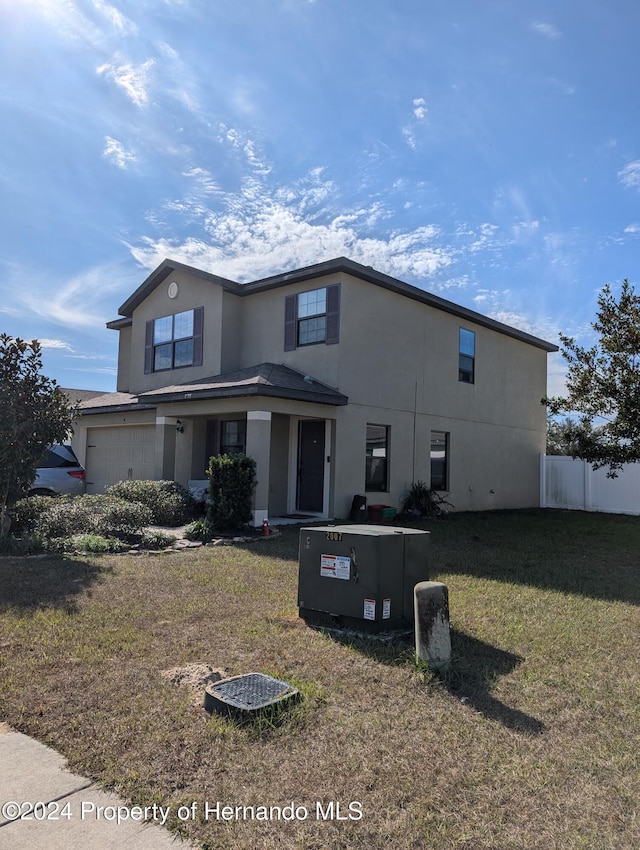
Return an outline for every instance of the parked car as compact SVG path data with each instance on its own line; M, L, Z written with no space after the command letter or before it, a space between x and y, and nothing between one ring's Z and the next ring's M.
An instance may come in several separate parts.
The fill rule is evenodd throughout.
M29 495L56 495L60 494L81 495L85 494L85 471L69 445L54 445L48 448L38 465L36 477L29 491Z

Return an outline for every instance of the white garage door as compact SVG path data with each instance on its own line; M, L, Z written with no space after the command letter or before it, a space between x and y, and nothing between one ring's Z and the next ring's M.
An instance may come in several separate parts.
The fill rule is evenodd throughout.
M140 425L136 426L119 426L87 429L86 471L87 477L87 493L102 493L105 487L122 480L148 480L154 478L155 455L155 425Z

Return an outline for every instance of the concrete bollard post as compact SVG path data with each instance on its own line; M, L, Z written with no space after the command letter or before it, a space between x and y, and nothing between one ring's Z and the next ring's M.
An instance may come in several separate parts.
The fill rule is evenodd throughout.
M426 663L432 669L438 672L449 670L451 650L448 596L448 587L440 582L425 581L417 584L414 589L415 635L415 647L417 659Z

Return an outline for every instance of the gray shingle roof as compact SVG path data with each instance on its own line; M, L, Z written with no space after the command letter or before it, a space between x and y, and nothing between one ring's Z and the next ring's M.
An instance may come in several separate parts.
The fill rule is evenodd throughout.
M86 414L112 411L116 409L128 408L151 409L161 402L256 396L263 396L334 405L347 405L348 398L337 390L309 376L283 365L268 363L258 365L228 373L181 384L170 385L136 395L118 392L100 395L82 402L79 409Z

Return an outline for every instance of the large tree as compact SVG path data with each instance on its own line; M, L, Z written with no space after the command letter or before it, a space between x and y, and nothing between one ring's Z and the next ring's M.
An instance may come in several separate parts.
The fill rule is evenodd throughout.
M10 525L10 508L28 489L35 477L37 465L47 446L67 439L77 410L55 381L42 375L41 347L37 340L29 342L1 333L0 338L0 535L7 535Z
M598 310L592 326L599 338L591 348L583 348L572 338L561 335L562 353L568 363L567 382L568 396L542 399L552 415L564 413L575 414L569 440L571 455L591 462L594 469L608 466L608 477L615 477L625 463L640 461L640 296L636 294L633 287L625 279L617 299L607 284L598 298Z

